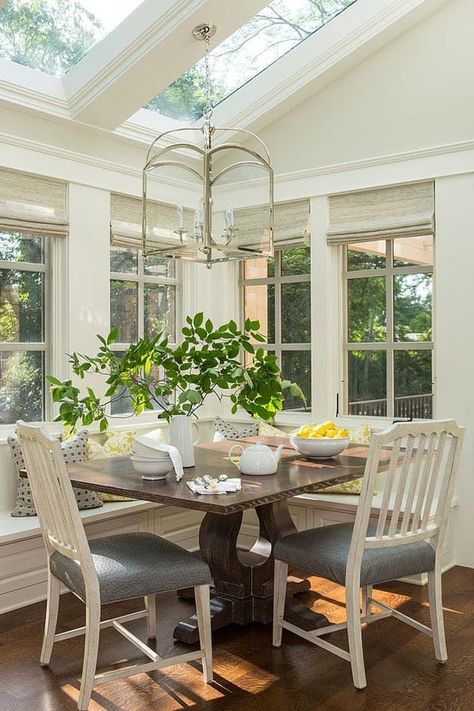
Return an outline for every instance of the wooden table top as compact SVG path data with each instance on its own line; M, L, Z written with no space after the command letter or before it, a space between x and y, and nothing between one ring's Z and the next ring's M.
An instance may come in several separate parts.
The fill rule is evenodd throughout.
M185 482L196 476L226 474L230 477L239 476L238 470L227 457L227 452L236 441L230 440L223 443L212 443L195 446L196 462L195 467L186 468L183 479L178 484L172 471L165 480L145 481L133 468L129 458L125 456L70 464L68 468L73 486L126 496L136 499L223 514L229 514L292 497L299 494L314 492L325 487L359 478L364 472L368 449L364 446L351 446L340 455L329 460L306 460L293 450L281 459L277 473L269 476L242 476L242 488L240 492L217 495L198 495L191 493Z

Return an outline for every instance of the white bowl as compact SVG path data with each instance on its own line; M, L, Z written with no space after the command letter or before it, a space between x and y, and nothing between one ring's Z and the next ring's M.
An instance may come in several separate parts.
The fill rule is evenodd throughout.
M344 438L304 438L292 436L290 440L294 448L299 452L306 457L318 459L329 459L341 453L348 445L350 441L350 437Z
M134 439L132 446L132 452L138 456L142 456L160 458L164 458L169 456L167 452L157 449L154 447L138 442Z
M151 461L147 461L132 455L130 458L133 466L136 472L142 475L142 479L157 480L166 478L167 474L173 469L173 465L169 457L165 460L159 460L155 459Z
M132 448L132 456L138 460L149 461L164 461L170 459L169 454L166 452L149 450L146 454L142 454L142 452L139 452Z

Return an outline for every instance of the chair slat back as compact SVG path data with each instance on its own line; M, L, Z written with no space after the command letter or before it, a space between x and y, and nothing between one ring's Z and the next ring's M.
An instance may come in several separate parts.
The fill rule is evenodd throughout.
M464 430L451 420L417 423L404 423L393 425L383 432L372 435L359 505L356 518L350 556L353 563L361 560L364 548L386 547L422 540L429 540L435 549L443 534L452 497L455 478L458 467ZM376 518L375 531L368 532L372 506L373 492L386 448L391 448L390 461L383 477L383 491L380 509Z
M20 421L17 424L17 431L26 466L28 478L46 546L49 553L55 550L70 558L77 560L86 568L94 569L89 547L77 506L60 443L57 439L53 439L36 427L30 426Z

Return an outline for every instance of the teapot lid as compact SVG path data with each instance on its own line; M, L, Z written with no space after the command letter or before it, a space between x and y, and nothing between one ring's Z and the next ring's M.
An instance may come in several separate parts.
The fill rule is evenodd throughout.
M246 448L246 451L250 450L254 451L257 450L261 451L264 450L264 451L268 450L272 451L270 447L262 443L255 443L250 445L250 446Z

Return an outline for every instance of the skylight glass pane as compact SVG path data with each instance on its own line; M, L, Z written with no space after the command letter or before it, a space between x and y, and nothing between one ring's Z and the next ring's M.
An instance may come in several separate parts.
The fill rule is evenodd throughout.
M100 41L131 13L143 0L8 0L0 10L0 57L57 76L62 76L73 66L96 44Z
M275 0L209 53L212 81L212 102L214 106L265 69L287 52L311 35L356 0ZM146 108L156 111L171 118L182 120L196 120L202 116L205 99L204 62L201 60L170 85L149 103Z

